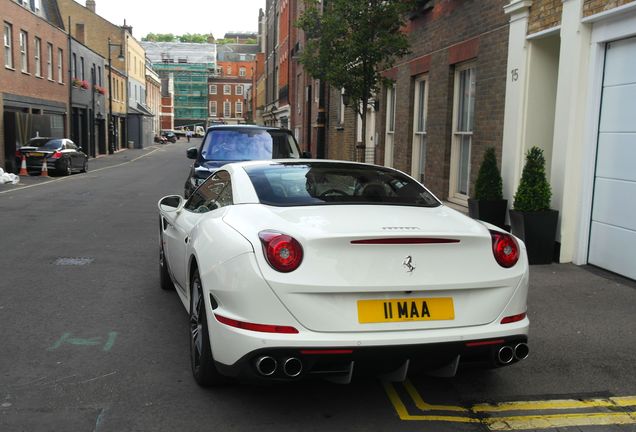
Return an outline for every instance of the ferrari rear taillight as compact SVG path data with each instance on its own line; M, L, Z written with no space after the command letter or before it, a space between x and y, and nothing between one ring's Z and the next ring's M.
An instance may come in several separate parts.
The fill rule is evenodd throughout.
M285 326L266 324L260 324L234 320L215 313L214 315L218 322L236 328L258 332L289 334L295 334L299 333L297 329L291 326Z
M519 258L519 247L514 237L509 234L495 231L490 231L492 242L492 248L495 259L499 265L505 268L509 268L515 265Z
M514 315L505 317L501 320L500 324L507 324L517 322L523 320L526 316L527 315L524 311L524 313Z
M263 231L259 233L259 237L263 246L263 250L267 261L271 267L280 272L291 272L298 268L302 261L303 257L303 249L299 242L291 236L277 232L271 231Z
M62 153L60 151L56 151L49 157L52 159L60 159L58 158L62 157Z

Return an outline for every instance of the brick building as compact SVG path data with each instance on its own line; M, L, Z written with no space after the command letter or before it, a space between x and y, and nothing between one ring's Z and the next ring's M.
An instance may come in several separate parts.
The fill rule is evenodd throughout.
M395 85L385 89L380 97L380 112L376 122L378 138L376 162L403 170L423 182L439 197L464 207L472 191L484 151L489 147L495 147L497 154L501 155L505 95L508 21L503 9L506 2L502 0L452 2L437 0L420 3L420 8L411 15L407 28L412 53L386 74L395 80Z
M219 120L229 124L238 124L246 122L247 107L245 106L246 102L246 95L252 84L255 67L255 61L235 61L229 60L233 56L225 55L226 61L217 61L217 73L208 78L208 90L209 118L211 122Z
M532 145L542 148L546 157L546 170L552 189L551 207L559 211L559 224L557 235L560 261L596 265L636 280L636 204L636 177L634 167L636 150L636 0L538 0L532 1L512 0L504 8L510 22L502 160L502 171L505 197L511 200L519 182L526 152Z
M0 22L3 27L4 48L0 53L0 108L3 118L0 122L0 167L12 172L17 172L15 152L19 147L26 144L31 137L39 136L64 137L68 132L67 116L69 99L68 64L68 37L60 28L62 23L55 11L48 3L21 2L10 0L0 0Z
M110 64L106 63L106 68L109 92L109 106L112 105L112 112L109 113L108 131L109 139L109 153L128 147L128 101L129 97L128 74L129 67L135 67L129 46L134 47L136 42L132 36L130 27L116 25L99 16L96 12L96 2L92 0L86 1L86 7L73 0L56 0L63 22L70 23L70 32L73 37L106 59L110 59Z

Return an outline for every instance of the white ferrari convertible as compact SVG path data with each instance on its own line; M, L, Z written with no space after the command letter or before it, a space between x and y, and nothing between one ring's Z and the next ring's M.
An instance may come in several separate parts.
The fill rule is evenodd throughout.
M459 365L469 361L491 367L510 365L528 356L527 338L529 323L527 315L528 266L525 247L520 240L494 226L467 217L441 203L424 186L402 172L389 168L358 163L316 160L243 161L226 165L200 185L187 201L176 195L160 199L160 273L162 289L175 289L190 316L190 352L193 375L200 385L214 385L232 377L272 380L294 380L318 375L344 384L360 373L379 374L393 380L403 380L409 371L420 370L447 376L454 375Z

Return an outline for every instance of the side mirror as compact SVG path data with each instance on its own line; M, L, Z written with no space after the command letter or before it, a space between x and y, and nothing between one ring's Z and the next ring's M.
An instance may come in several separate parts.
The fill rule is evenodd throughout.
M196 160L198 156L198 150L196 147L192 147L192 148L187 149L186 153L188 159L192 159Z
M165 212L175 212L181 209L185 202L184 198L179 195L171 195L163 198L159 201L158 206L160 211Z
M312 159L313 157L311 153L312 152L307 151L303 151L301 154L301 158L306 159Z

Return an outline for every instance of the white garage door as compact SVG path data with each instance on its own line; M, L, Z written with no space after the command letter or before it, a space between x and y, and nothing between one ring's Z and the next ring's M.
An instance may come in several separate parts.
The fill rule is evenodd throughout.
M598 143L593 206L588 259L590 263L636 280L636 37L607 44Z

